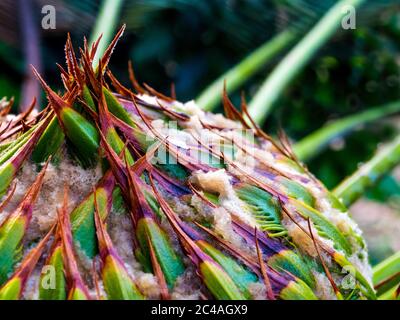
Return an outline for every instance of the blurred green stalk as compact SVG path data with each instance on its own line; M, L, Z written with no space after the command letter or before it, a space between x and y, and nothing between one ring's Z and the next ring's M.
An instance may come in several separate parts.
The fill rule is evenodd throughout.
M400 251L393 255L376 265L373 269L373 280L374 284L377 284L382 281L391 276L400 272Z
M221 100L222 92L225 79L226 81L227 94L235 90L257 72L268 62L283 50L289 46L296 37L296 33L292 30L287 29L283 31L267 41L260 47L250 54L246 58L222 75L207 87L195 100L200 107L205 110L210 111L217 107Z
M396 101L391 103L372 108L366 111L355 114L332 122L313 132L295 144L293 145L293 149L298 158L303 161L309 160L319 153L332 141L336 138L340 137L366 123L382 118L386 116L400 111L400 101Z
M275 103L289 84L311 59L315 54L329 39L340 25L341 21L344 17L343 9L351 6L355 8L366 0L341 0L334 5L323 17L303 38L281 61L277 67L272 72L262 85L254 97L249 105L249 110L250 114L257 123L262 124L271 111Z
M349 206L361 196L367 189L375 184L379 179L383 175L389 171L395 166L400 163L400 134L392 142L379 149L373 158L364 164L354 173L339 184L333 191L333 192L342 202L345 206Z
M398 276L396 276L400 274L400 251L393 255L376 265L373 269L373 282L375 286L381 283L385 282L385 284L390 281L391 278L394 278L395 282L389 283L389 287L395 287L399 285L398 280Z
M102 35L103 35L93 62L95 69L97 66L99 59L104 53L112 39L116 29L117 29L119 16L124 0L104 0L102 3L98 17L97 17L95 25L93 29L89 43L92 44Z

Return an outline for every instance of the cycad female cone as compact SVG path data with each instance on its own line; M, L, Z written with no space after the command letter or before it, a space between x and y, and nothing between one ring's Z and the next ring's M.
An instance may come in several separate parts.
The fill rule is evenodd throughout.
M339 201L297 161L285 139L275 142L251 121L244 102L240 113L223 93L225 116L203 112L194 102L182 103L158 93L147 85L139 86L130 69L133 91L120 84L107 67L112 50L122 33L122 28L94 70L92 65L97 46L85 47L78 61L69 38L66 45L67 69L60 68L65 91L62 95L56 94L35 71L48 97L49 105L40 113L28 111L16 116L7 115L9 108L5 104L2 113L0 155L1 222L0 229L0 299L201 299L359 299L374 298L365 244L360 231Z

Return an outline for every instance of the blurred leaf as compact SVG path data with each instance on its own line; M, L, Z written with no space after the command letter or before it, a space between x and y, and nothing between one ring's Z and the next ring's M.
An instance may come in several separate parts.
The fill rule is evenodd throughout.
M366 192L366 196L370 199L380 202L389 204L392 202L400 203L400 184L392 175L388 174L383 176L379 182L375 187L371 189ZM400 213L399 216L400 219Z
M345 206L348 206L360 197L369 188L377 183L382 176L388 172L395 166L400 163L400 134L393 141L378 149L376 153L369 161L365 163L356 171L339 184L332 192L342 201Z
M309 135L305 137L294 145L293 144L293 149L296 154L302 161L306 161L320 152L325 146L336 138L340 138L351 131L360 127L360 126L389 115L400 111L400 101L381 106L375 107L359 113L337 120L322 127Z

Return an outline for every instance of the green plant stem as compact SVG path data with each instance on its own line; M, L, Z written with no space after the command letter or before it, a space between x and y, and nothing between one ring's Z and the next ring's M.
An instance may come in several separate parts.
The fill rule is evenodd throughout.
M400 251L399 251L383 261L376 265L373 269L373 280L374 284L376 284L397 273L400 272Z
M249 110L250 114L257 123L262 124L271 111L273 106L283 92L294 78L311 59L314 55L327 41L333 34L340 25L341 20L344 16L343 8L350 6L356 7L366 0L341 0L334 5L312 29L307 34L282 60L265 81L254 97L249 105Z
M394 141L381 148L374 157L364 164L354 173L339 184L333 191L333 192L342 202L345 206L349 206L355 201L364 193L366 189L374 185L378 181L381 176L389 171L400 162L400 134L394 140Z
M227 93L233 92L235 90L252 76L258 72L262 66L267 63L283 50L289 46L295 38L297 33L290 29L286 29L271 39L270 39L240 62L217 79L210 85L195 99L198 105L205 110L210 111L216 108L220 102L224 83L226 79L226 87Z
M396 101L391 103L372 108L366 111L343 118L326 125L310 134L295 144L293 145L293 149L298 158L303 161L309 160L315 156L320 152L332 141L336 138L342 136L359 127L359 126L375 120L380 119L386 116L400 111L400 101Z
M373 281L374 285L376 285L385 280L395 275L400 272L400 251L381 262L373 268Z
M97 40L100 35L102 35L102 38L99 44L99 46L93 62L95 69L97 66L99 57L101 57L105 51L113 36L117 27L119 15L124 1L122 0L104 0L102 3L99 14L92 32L90 40L90 44L92 44Z
M378 300L397 300L400 298L396 298L396 291L400 285L400 283L398 287L395 287L397 286L391 288L391 289L378 296Z

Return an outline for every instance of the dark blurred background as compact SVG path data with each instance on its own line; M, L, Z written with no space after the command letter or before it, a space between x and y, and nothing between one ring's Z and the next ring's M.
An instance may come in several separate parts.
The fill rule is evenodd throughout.
M300 0L263 1L259 0L214 0L202 1L180 0L126 0L123 4L118 26L127 23L127 31L118 46L111 61L110 68L128 86L127 61L132 60L138 80L149 84L161 92L169 93L170 84L174 81L178 99L184 101L196 98L206 86L274 35L289 27L297 29L300 35L306 33L336 1ZM264 125L266 131L274 135L281 126L294 142L331 121L379 105L400 99L400 1L385 1L369 0L357 12L357 29L349 31L339 30L284 93L272 115ZM0 96L15 97L17 107L21 102L22 85L30 81L31 72L26 62L37 64L47 80L55 88L62 88L56 63L64 63L63 49L67 32L70 32L75 46L82 46L83 36L90 37L102 1L86 0L0 0ZM346 138L337 139L323 152L308 163L309 169L331 189L372 155L378 144L390 140L399 129L399 116L393 116L358 129ZM374 213L388 209L386 224L382 228L392 226L399 233L400 190L399 175L396 170L384 178L355 208L355 216L362 216L374 205L378 206ZM242 87L249 100L286 51L265 66ZM395 250L400 250L399 240L385 238L371 244L377 247L372 259L378 259ZM40 9L45 5L53 5L56 9L56 30L42 30L40 22L43 17ZM381 219L378 214L373 220L361 223L379 238L381 231L375 227ZM231 94L234 103L238 103L240 91Z

